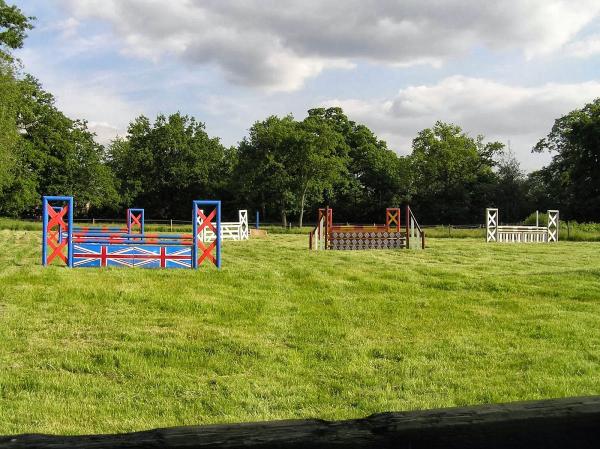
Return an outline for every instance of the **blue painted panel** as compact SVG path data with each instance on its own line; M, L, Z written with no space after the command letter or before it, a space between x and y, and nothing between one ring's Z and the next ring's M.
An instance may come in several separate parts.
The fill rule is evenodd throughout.
M120 266L131 267L135 265L136 248L129 245L102 245L106 252L106 259L105 266Z
M192 268L192 247L176 245L169 246L161 245L148 245L140 246L116 244L79 243L74 246L74 267L91 267L118 266L150 268Z
M101 253L101 245L93 244L74 244L73 247L74 251L73 264L74 267L101 267L101 261L100 257Z
M165 248L167 256L166 264L166 268L191 268L192 264L192 247L170 246L166 246Z
M161 268L161 246L157 245L145 245L136 247L136 255L135 266L143 268Z

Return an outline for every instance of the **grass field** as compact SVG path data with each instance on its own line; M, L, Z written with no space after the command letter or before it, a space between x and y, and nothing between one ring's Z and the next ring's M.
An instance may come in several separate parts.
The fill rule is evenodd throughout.
M2 230L0 238L0 434L28 432L71 433L118 432L177 425L309 417L332 419L359 417L376 412L592 394L600 394L600 244L564 242L552 245L487 245L479 239L429 239L427 251L307 252L307 236L276 235L247 242L225 242L222 270L71 269L40 266L40 232Z

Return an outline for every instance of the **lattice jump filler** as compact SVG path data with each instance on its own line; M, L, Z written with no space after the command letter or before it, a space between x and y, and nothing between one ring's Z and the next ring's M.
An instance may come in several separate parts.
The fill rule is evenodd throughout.
M513 243L549 243L558 241L559 219L559 210L547 210L548 222L546 227L540 226L538 222L535 226L520 226L500 225L499 212L497 208L486 208L486 242Z

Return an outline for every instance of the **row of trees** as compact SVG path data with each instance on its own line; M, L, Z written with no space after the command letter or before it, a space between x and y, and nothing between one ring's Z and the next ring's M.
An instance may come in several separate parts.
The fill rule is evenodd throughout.
M381 221L384 208L410 203L423 223L480 223L485 206L501 207L503 220L517 222L533 210L560 207L562 216L582 220L600 220L600 99L557 120L548 137L539 142L534 151L550 151L555 155L550 165L526 175L501 142L486 142L482 136L471 137L458 126L439 122L419 133L414 139L410 156L398 156L366 126L351 121L340 108L314 108L302 119L272 116L252 125L247 136L236 146L226 148L218 138L208 136L203 123L178 113L151 120L141 115L130 123L127 134L106 146L98 145L84 121L70 119L57 109L53 97L32 77L24 74L10 52L21 46L33 19L0 0L0 215L31 216L38 214L41 194L75 195L78 215L116 216L129 206L144 207L152 218L189 218L191 199L216 198L223 200L225 213L233 214L237 208L259 209L264 220L301 223L314 218L314 210L326 203L335 209L336 221Z

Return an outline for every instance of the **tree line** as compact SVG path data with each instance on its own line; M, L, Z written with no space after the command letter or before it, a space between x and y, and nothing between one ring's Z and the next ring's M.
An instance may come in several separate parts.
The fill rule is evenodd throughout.
M97 144L85 121L69 118L57 108L54 98L35 78L25 73L12 53L22 45L34 19L0 0L0 215L19 217L38 216L41 195L74 195L77 216L120 216L127 207L144 207L151 218L189 218L192 199L222 199L225 217L234 218L237 208L261 211L262 220L299 223L314 220L316 208L328 205L334 208L336 221L364 222L383 221L384 208L410 204L423 224L481 223L485 206L500 207L503 221L517 222L536 209L560 208L562 217L586 221L600 221L600 98L556 120L547 137L539 141L532 151L553 153L548 166L526 174L502 142L487 142L482 135L472 137L455 124L438 122L415 135L410 155L400 156L363 124L352 121L338 107L310 109L304 119L272 116L253 124L239 145L224 147L219 138L209 136L201 120L178 113L150 118L143 116L132 119L126 134L107 145Z

